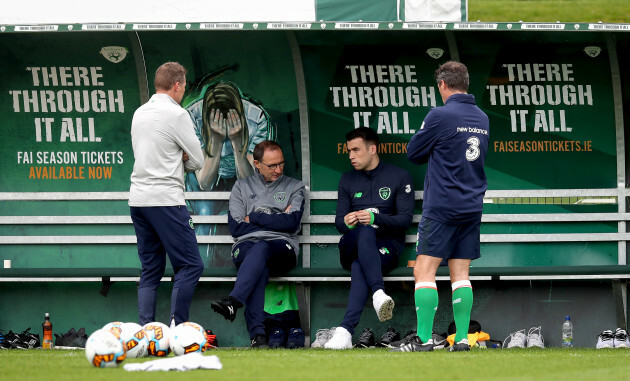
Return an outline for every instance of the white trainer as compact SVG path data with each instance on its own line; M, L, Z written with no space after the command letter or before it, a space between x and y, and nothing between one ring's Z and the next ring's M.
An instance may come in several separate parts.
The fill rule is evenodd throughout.
M526 338L526 344L527 348L537 347L542 348L544 348L544 341L543 337L541 333L541 326L537 327L532 327L528 332L528 334Z
M352 336L345 328L341 327L337 327L334 331L331 338L324 344L324 348L329 349L348 349L352 348Z
M382 288L373 293L373 305L377 314L379 321L382 322L389 320L393 317L393 309L395 304L392 298L383 292Z
M615 346L614 344L615 336L611 330L605 330L599 335L598 336L598 340L596 344L596 349L610 348L614 348Z
M523 329L510 334L504 341L503 344L503 348L525 348L526 344L526 337ZM506 347L506 343L509 339L509 342Z
M614 334L613 345L614 343L614 348L630 348L630 339L629 339L627 331L621 328L617 328Z
M316 339L311 345L312 348L324 348L325 343L329 341L336 327L334 327L330 329L319 329L316 333Z

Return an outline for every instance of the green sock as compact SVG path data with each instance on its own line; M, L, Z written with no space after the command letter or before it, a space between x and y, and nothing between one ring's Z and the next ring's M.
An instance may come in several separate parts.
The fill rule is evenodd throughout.
M473 293L470 281L459 281L452 284L453 293L452 294L452 302L454 319L456 327L455 343L467 338L469 328L471 311L473 303Z
M417 320L417 334L423 343L425 343L432 338L432 331L434 318L438 304L438 296L437 287L435 282L420 282L415 284L415 294L414 292Z

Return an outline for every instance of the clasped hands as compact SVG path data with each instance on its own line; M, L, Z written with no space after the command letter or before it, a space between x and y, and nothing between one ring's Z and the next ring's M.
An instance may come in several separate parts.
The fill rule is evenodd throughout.
M370 225L372 218L372 214L367 210L358 210L360 211L351 212L344 216L344 221L347 226L356 226L357 224Z

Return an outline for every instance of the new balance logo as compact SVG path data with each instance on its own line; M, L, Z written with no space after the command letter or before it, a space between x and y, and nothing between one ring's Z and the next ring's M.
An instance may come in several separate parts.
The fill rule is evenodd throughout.
M229 306L227 307L231 316L232 315L235 313L234 310L233 306Z
M463 302L462 301L462 299L460 298L458 298L452 301L452 303L453 305L459 303Z

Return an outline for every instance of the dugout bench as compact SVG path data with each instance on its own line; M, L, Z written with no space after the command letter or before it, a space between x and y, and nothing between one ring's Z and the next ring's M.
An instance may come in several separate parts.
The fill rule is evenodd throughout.
M601 265L599 266L563 266L509 267L505 268L491 267L470 267L470 280L495 282L511 280L579 280L583 281L596 280L610 280L615 302L617 326L627 329L627 283L630 276L630 265ZM100 295L107 296L110 287L116 282L139 282L141 269L136 268L12 268L10 269L0 269L0 282L101 282ZM340 268L294 268L286 276L269 278L275 282L296 282L302 325L307 337L311 335L309 289L313 282L350 282L350 272ZM236 268L205 268L199 282L233 282L236 278ZM413 268L398 267L384 277L385 282L394 281L413 282ZM448 268L442 267L438 269L438 281L448 281ZM168 268L162 281L172 281L173 270Z
M556 243L575 243L587 245L594 242L609 242L618 249L609 255L617 260L611 263L599 260L593 263L514 265L472 265L470 272L472 281L496 282L514 280L535 280L610 281L615 303L615 314L618 327L627 328L627 281L630 276L630 266L626 262L626 242L630 237L625 231L627 218L624 202L628 192L624 189L583 189L577 190L504 191L488 191L486 197L486 210L499 205L501 200L523 200L527 197L543 200L568 198L572 204L580 204L581 208L601 210L601 205L608 205L606 212L582 213L485 213L482 220L485 226L507 224L530 224L539 225L568 224L576 228L570 232L529 233L514 233L511 228L505 233L481 233L482 245L497 243L511 245L538 243L549 245ZM301 251L301 263L285 276L270 279L279 282L296 282L302 322L307 337L311 337L311 315L310 288L324 282L350 282L350 273L339 266L336 245L340 236L334 229L334 214L313 214L311 206L321 202L333 205L336 199L336 192L310 192L303 220L303 231L300 237ZM84 216L39 215L35 216L0 216L0 225L30 226L34 228L54 226L88 226L121 225L127 228L128 234L110 235L44 235L0 236L0 247L19 246L46 246L52 249L61 245L124 245L130 253L135 253L135 238L126 207L114 215ZM12 266L0 269L0 282L101 282L101 293L106 295L113 282L138 282L140 266L107 267L103 266L72 266L43 268L31 264L27 266ZM97 200L126 200L127 192L87 192L83 193L0 193L0 200L15 202L61 201L90 202ZM401 266L386 275L385 281L413 282L412 269L405 266L417 237L409 233L406 238L407 248L401 257ZM237 270L229 263L228 267L218 268L206 266L200 282L234 282ZM197 236L200 244L231 244L232 238L227 235ZM212 216L193 216L194 224L228 224L226 215ZM226 191L206 194L187 193L187 199L204 199L227 200L230 196ZM438 281L448 280L448 268L439 268ZM605 224L608 230L599 231L588 228L592 224ZM168 268L163 281L171 280L173 270ZM415 215L412 233L421 216ZM423 192L416 192L417 201L421 200ZM544 203L543 209L553 205ZM327 261L318 261L322 257L327 257ZM321 253L323 245L327 253ZM486 251L482 248L482 259Z

